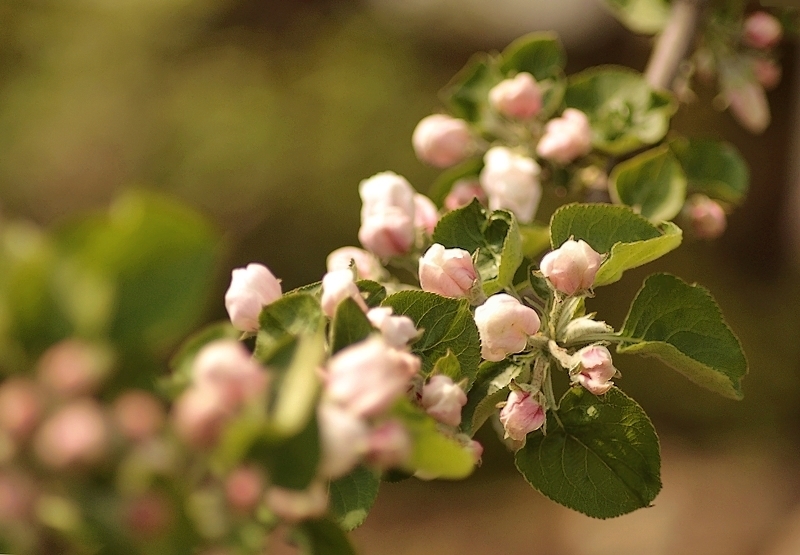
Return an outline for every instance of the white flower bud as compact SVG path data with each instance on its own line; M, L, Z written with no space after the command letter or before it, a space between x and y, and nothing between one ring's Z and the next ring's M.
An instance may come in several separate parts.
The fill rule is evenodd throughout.
M775 16L763 11L759 11L749 15L744 22L743 35L743 40L746 45L759 49L767 49L774 46L782 39L783 31L781 23Z
M42 425L34 439L34 449L39 459L48 467L59 470L76 465L84 465L96 463L105 455L108 445L109 434L102 409L94 400L81 399L62 408Z
M538 429L542 426L545 420L545 412L542 406L536 401L531 393L512 389L505 404L500 413L500 420L505 430L505 437L517 441L524 441L529 433Z
M489 95L489 102L493 109L505 116L517 119L530 119L539 113L542 103L542 94L539 86L531 73L523 72L518 74L513 78L504 80L490 90Z
M329 317L333 317L339 304L347 298L352 298L359 306L363 311L367 312L367 306L356 284L351 270L347 269L343 270L338 270L326 273L322 280L322 287L321 304L323 312Z
M484 157L484 167L480 174L480 183L487 195L490 209L495 210L505 209L511 211L521 223L527 223L532 220L538 207L542 192L539 180L540 167L532 158L516 153L506 147L498 146L488 150Z
M208 343L199 350L192 364L191 371L194 387L215 389L219 392L226 407L231 410L236 410L244 401L256 398L262 395L266 388L268 380L268 375L260 365L253 360L249 352L242 343L229 339L222 339Z
M389 420L380 424L370 432L369 440L368 459L371 464L383 469L400 466L407 462L412 452L413 444L408 432L403 424L396 420Z
M578 366L571 374L572 381L579 383L594 395L602 395L610 389L614 383L610 381L616 373L610 353L607 348L601 345L591 345L580 350L575 354L575 358L578 362Z
M452 298L469 297L476 282L478 275L469 252L458 248L446 249L440 244L434 243L419 260L419 278L421 288L425 291Z
M60 396L65 397L74 397L94 393L110 372L113 364L114 355L109 348L73 339L68 339L55 344L44 353L37 364L37 372L40 383Z
M444 201L444 207L450 211L469 205L474 199L478 199L479 203L485 204L487 200L486 193L482 188L478 180L458 180L452 187Z
M358 236L361 243L369 251L382 258L386 258L407 254L414 243L416 234L415 225L415 215L414 190L406 179L392 172L382 172L360 183L359 192L362 200L361 223Z
M561 247L545 255L541 262L540 269L542 273L558 291L570 295L590 289L593 283L603 259L601 255L595 251L583 240L575 241L571 239L563 243Z
M536 151L540 157L564 165L568 164L576 159L589 153L592 148L591 142L592 134L588 118L583 112L568 107L559 118L554 118L546 124L545 133L538 143Z
M383 280L386 274L386 271L375 256L371 253L356 247L342 247L331 252L328 256L326 262L326 267L328 272L350 269L351 262L353 262L359 278L368 280L379 281Z
M522 304L516 298L504 293L490 296L484 304L475 309L475 321L478 328L481 340L481 354L484 359L491 361L501 361L509 354L518 353L526 348L528 337L538 332L540 325L540 320L537 314L533 309Z
M417 337L419 333L415 326L413 320L406 316L393 316L391 307L377 307L371 309L367 312L367 316L373 326L380 331L386 343L395 348L399 349L403 349L407 347L409 341Z
M724 209L715 201L703 195L694 195L687 203L687 207L686 212L690 220L693 233L696 237L709 240L718 238L723 234L726 228L727 220Z
M443 375L433 375L423 387L422 392L421 404L428 414L438 421L456 428L461 422L461 410L467 402L467 396L459 385L455 384L450 377Z
M293 523L308 519L313 519L323 516L327 510L328 502L327 485L318 481L313 483L305 490L296 490L273 486L266 493L266 503L269 509L278 517L288 522Z
M256 332L259 327L259 316L262 308L280 298L282 294L280 282L266 267L260 264L252 263L245 268L233 269L231 283L225 295L225 305L233 326L239 330L247 332Z
M339 406L329 402L322 402L318 408L319 433L322 453L319 473L327 479L334 479L343 476L352 470L366 453L368 449L368 436L369 432L365 422L361 417L350 412Z
M435 114L423 118L416 127L412 136L412 144L417 157L423 162L439 168L444 168L452 166L466 159L471 153L474 147L470 130L466 121L441 114Z
M432 235L435 228L439 220L439 214L438 209L431 199L424 195L418 193L414 195L415 211L414 224L417 229L421 230L428 235Z
M203 449L213 447L216 443L224 425L229 419L232 413L228 402L220 389L211 387L192 387L181 394L172 409L172 422L177 434L184 442L193 447Z

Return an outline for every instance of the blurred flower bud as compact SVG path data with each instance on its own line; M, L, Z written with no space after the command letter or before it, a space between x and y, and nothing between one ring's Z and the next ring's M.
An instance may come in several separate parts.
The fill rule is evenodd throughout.
M57 394L64 397L74 397L96 392L99 386L109 373L112 367L114 357L112 352L109 348L91 344L77 340L72 339L62 341L49 348L42 356L37 363L37 372L40 383Z
M542 273L558 291L570 295L587 290L591 288L603 259L602 255L593 250L584 240L575 241L571 239L563 243L561 247L545 255L541 262L540 269Z
M503 360L507 355L520 352L526 348L528 337L538 332L540 325L540 320L537 314L533 309L522 304L515 298L505 293L501 293L489 297L483 305L477 307L475 311L475 320L481 339L481 355L486 360L495 361Z
M161 492L148 492L135 498L129 502L125 511L125 522L130 531L135 535L150 539L164 534L172 525L174 508L170 500Z
M231 339L220 339L208 343L199 350L192 364L191 371L193 383L196 387L216 389L221 395L226 407L232 410L238 408L243 402L257 398L263 394L266 388L269 376L259 364L253 360L249 352L242 343Z
M225 305L233 326L240 331L249 332L256 332L259 327L259 316L263 307L275 301L281 297L282 293L280 282L271 272L268 268L260 264L252 263L245 268L237 268L232 271L232 277L230 285L225 295Z
M376 335L347 347L335 354L328 363L326 377L326 393L331 400L358 416L375 416L386 410L401 396L407 391L411 378L418 373L421 363L419 358L409 353L392 348L381 337Z
M759 49L767 49L773 47L782 39L783 31L780 21L775 16L763 11L758 11L751 14L745 19L742 38L745 44L751 47Z
M197 448L209 448L216 444L223 427L231 414L229 404L224 397L224 393L217 388L207 387L193 387L184 392L177 400L173 407L172 414L172 422L179 437L190 446Z
M261 472L256 468L252 466L242 466L233 470L225 481L225 492L227 501L230 507L239 512L246 513L253 511L260 501L262 497L264 488L264 480Z
M386 258L407 254L414 243L416 234L415 225L415 215L414 190L406 179L392 172L382 172L360 183L359 192L362 200L361 223L358 236L360 241L365 248L379 257Z
M434 243L419 260L419 278L421 288L425 291L452 298L469 297L478 278L470 253L462 249L446 249L440 244Z
M726 215L724 209L715 201L703 195L693 195L688 201L686 207L686 213L690 220L693 233L698 238L709 240L718 238L724 233L727 223Z
M422 391L421 404L428 414L438 421L450 426L457 427L461 422L461 410L467 402L467 396L459 385L455 384L450 377L443 375L433 375L423 387Z
M454 165L466 159L472 153L474 146L470 130L466 121L441 114L435 114L423 118L416 127L412 136L412 144L417 157L423 162L439 168L446 168Z
M34 439L34 449L39 459L47 466L56 470L62 470L72 466L95 464L105 455L108 445L108 430L102 409L94 400L80 399L62 408L47 420L38 431Z
M33 382L25 378L14 378L6 379L0 386L0 429L6 432L16 442L24 441L34 429L42 415L43 405L42 394L38 386Z
M272 512L280 518L291 523L298 522L308 519L313 519L323 516L327 510L328 502L327 485L321 482L314 482L305 490L296 490L273 486L267 491L266 498L267 505Z
M485 204L487 200L486 193L482 188L479 181L475 180L458 180L452 187L444 201L444 207L450 211L469 205L476 197L480 203Z
M781 80L782 74L781 66L774 60L770 58L757 57L753 59L752 66L753 73L759 83L767 90L771 90L777 87Z
M771 119L768 101L763 87L758 83L746 80L739 80L733 85L725 89L724 94L732 115L745 129L755 134L760 134L768 127Z
M474 440L470 440L469 444L467 445L468 449L472 452L475 464L480 465L481 461L484 450L483 446L479 442Z
M400 315L392 315L392 307L377 307L371 309L367 312L367 316L373 326L380 331L386 343L392 347L399 349L403 349L407 347L408 343L419 335L414 323L409 317Z
M338 405L324 401L319 406L317 410L321 448L322 452L319 473L327 479L335 479L345 475L352 470L366 453L368 448L368 429L364 420L358 415L353 413Z
M113 416L116 424L125 436L132 441L142 441L150 438L160 431L165 421L165 410L160 401L153 395L144 391L129 390L116 399L113 406Z
M578 362L578 366L575 373L571 376L572 381L579 383L589 391L596 395L601 395L607 392L614 383L610 381L616 372L611 355L607 348L601 345L591 345L580 350L575 354L575 358Z
M537 145L536 151L539 156L562 165L568 164L580 157L584 156L592 150L592 131L587 116L581 111L571 108L566 108L560 118L555 118L549 121L546 125L544 134Z
M541 109L542 101L542 94L539 86L531 73L523 72L518 74L513 78L504 80L492 88L489 92L489 102L492 108L504 116L517 119L528 119L537 115Z
M512 390L505 404L500 413L500 420L505 430L505 437L517 441L524 441L527 434L540 428L545 420L545 412L543 408L533 397L530 392Z
M487 195L489 202L489 208L493 210L510 210L520 222L527 223L532 220L538 207L542 192L539 180L540 166L531 158L518 154L506 147L498 146L488 150L484 157L484 167L480 174L480 183Z
M386 469L403 465L411 455L413 445L407 430L402 423L396 420L389 420L380 424L371 431L368 441L368 460L379 468Z
M414 195L415 212L414 223L416 228L421 230L428 235L432 235L435 228L439 220L439 216L438 209L431 199L424 195L418 193Z
M24 474L11 470L2 470L0 474L0 525L17 525L29 519L33 514L37 493L36 485L31 478Z
M386 271L375 256L371 253L356 247L342 247L333 251L328 255L326 263L327 271L330 272L340 270L350 269L351 260L354 263L359 279L363 279L376 281L380 281L386 276Z
M321 304L323 312L329 317L333 317L339 304L347 298L352 298L365 313L368 309L355 282L352 270L346 269L344 270L338 270L326 273L322 279L322 287Z

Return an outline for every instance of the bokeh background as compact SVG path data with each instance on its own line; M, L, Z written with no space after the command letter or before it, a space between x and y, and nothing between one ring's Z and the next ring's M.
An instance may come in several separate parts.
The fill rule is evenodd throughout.
M288 289L320 279L328 251L357 242L360 180L388 168L406 177L423 193L437 174L415 160L409 139L419 119L442 108L436 94L475 51L500 50L517 36L532 30L557 29L567 47L570 73L599 63L618 63L644 69L652 39L631 34L608 16L596 0L359 0L0 0L0 217L55 226L79 212L103 207L127 188L151 189L172 195L205 214L219 232L222 256L201 322L225 317L222 299L232 268L257 260L269 266ZM699 101L680 109L674 127L689 135L725 138L737 146L751 166L752 190L744 206L730 218L728 234L714 243L694 243L600 291L589 307L618 327L646 272L670 271L708 286L743 343L751 365L743 402L728 401L701 390L660 364L619 356L620 386L644 406L662 436L664 489L652 508L609 522L595 521L558 507L530 489L514 471L511 459L487 428L478 436L486 446L485 464L464 484L408 482L386 485L369 520L353 537L365 555L436 554L674 554L787 555L800 553L800 281L797 274L800 204L795 204L800 152L796 45L787 40L783 53L784 81L770 95L774 124L761 136L752 136L712 107L713 89L698 88Z

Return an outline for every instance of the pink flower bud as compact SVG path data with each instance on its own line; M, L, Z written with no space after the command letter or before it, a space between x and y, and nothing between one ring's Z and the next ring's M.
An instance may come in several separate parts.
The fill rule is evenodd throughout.
M453 186L444 201L444 207L450 211L469 205L476 197L480 203L485 204L487 200L486 194L477 180L459 180Z
M125 521L132 534L146 538L155 538L166 532L172 524L174 507L168 498L160 492L149 492L135 498L129 502L125 512Z
M542 100L542 94L538 84L530 73L523 72L518 74L513 78L504 80L490 90L489 95L489 102L493 109L505 116L518 119L529 119L538 114L541 108Z
M723 92L728 103L731 113L736 120L746 129L752 133L759 134L766 130L771 120L769 105L764 88L758 83L744 80L739 82L736 86L728 88Z
M216 443L224 425L229 419L232 413L222 391L216 388L208 387L193 387L184 392L177 400L172 410L172 421L178 435L184 442L193 447L203 449L213 447Z
M362 200L361 223L358 236L360 241L365 248L379 257L384 258L403 255L409 252L414 243L416 237L414 191L406 179L392 172L382 172L360 183L359 192Z
M415 326L413 320L406 316L393 316L391 307L377 307L371 309L367 312L367 316L373 326L380 331L386 343L392 347L399 349L403 349L407 347L409 341L417 337L419 333Z
M383 469L395 467L403 465L411 455L413 446L408 432L401 422L393 419L382 423L372 430L369 437L368 460L374 465Z
M783 30L780 21L772 15L763 11L759 11L751 14L745 19L743 33L743 40L746 45L759 49L766 49L775 46L781 39L783 35Z
M43 385L57 394L64 397L74 397L95 392L104 379L110 372L113 362L113 353L107 348L77 340L70 339L61 342L49 348L42 356L37 365L37 371L39 380Z
M450 377L443 375L433 375L423 387L421 403L428 414L438 421L456 428L461 422L461 410L467 402L467 396L459 385L455 384Z
M239 342L228 338L211 342L200 349L192 363L191 372L194 387L216 389L221 395L227 409L234 410L246 401L257 398L263 394L266 388L269 376L261 366L251 358L249 351Z
M330 402L323 401L318 408L319 433L322 453L319 473L326 478L333 479L343 476L352 470L366 453L368 448L368 429L364 420L358 415Z
M539 156L562 165L568 164L578 158L587 155L591 150L592 132L587 116L577 109L566 108L560 118L554 118L546 124L545 133L538 143L536 151Z
M715 201L703 195L694 195L687 203L687 213L690 219L692 230L696 237L709 240L718 238L723 234L726 228L726 215L724 209Z
M533 335L538 332L540 325L540 320L537 314L533 309L522 304L515 298L507 294L501 293L489 297L484 304L476 308L474 317L481 339L481 354L484 359L491 361L500 361L510 354L517 353L525 349L529 336Z
M468 449L472 452L475 464L480 465L482 457L484 450L483 446L478 441L472 440L467 445Z
M577 373L572 375L572 380L580 384L593 394L597 395L601 395L607 392L614 384L610 381L616 372L610 353L607 348L601 345L591 345L578 351L574 356L578 361Z
M428 235L432 235L435 228L439 220L438 207L426 196L418 193L414 195L415 211L414 224L416 228L421 230Z
M0 474L0 525L18 525L33 516L37 493L37 488L30 476L11 470L3 470Z
M326 263L327 271L330 272L340 270L350 269L351 262L353 262L359 278L369 280L380 281L384 278L386 271L374 255L362 249L355 247L342 247L333 251L328 255Z
M45 422L39 430L34 440L34 448L38 457L46 466L58 470L73 466L94 464L104 456L107 449L108 433L104 415L101 408L94 400L80 399L62 408Z
M250 466L237 467L225 480L225 490L226 498L230 507L236 511L243 513L249 513L257 506L261 498L264 487L264 480L262 474L257 468Z
M412 136L412 144L417 157L422 161L435 167L444 168L452 166L466 159L471 153L474 147L470 130L466 121L439 114L424 117L416 127Z
M166 416L163 406L156 397L149 393L142 391L130 391L123 393L113 404L113 415L115 422L124 435L132 441L141 441L151 438L162 428Z
M524 441L527 434L540 428L545 420L545 412L543 408L533 397L530 392L516 391L511 391L505 405L500 412L500 420L505 430L505 437L517 441Z
M322 280L322 287L321 304L323 312L329 317L333 317L339 304L347 298L351 298L366 312L368 308L356 284L351 270L348 269L344 270L339 270L326 273Z
M759 83L767 90L772 90L779 84L782 76L782 70L780 65L773 59L758 57L753 60L752 65L753 73Z
M540 269L542 273L558 291L570 295L587 290L592 287L596 275L603 260L601 255L595 251L583 240L575 241L571 239L563 243L561 247L545 255L541 262Z
M11 438L18 442L24 441L37 425L42 414L43 404L42 393L36 383L24 378L11 378L0 384L0 429L8 433Z
M373 336L365 340L347 347L334 355L329 361L325 379L328 398L358 416L375 416L386 410L401 396L408 390L411 378L418 373L421 363L419 358L409 353L392 348L379 336Z
M538 207L542 192L539 180L540 166L531 158L518 154L506 147L498 146L488 150L484 157L484 167L480 174L480 183L488 197L490 210L510 210L520 222L527 223L532 220Z
M232 277L230 285L225 295L225 305L233 326L239 330L247 332L256 332L259 327L259 316L263 307L279 299L282 294L280 282L266 267L260 264L252 263L245 268L237 268L232 271Z
M452 298L469 297L477 279L478 275L469 252L458 248L446 249L440 244L434 243L419 260L419 278L421 288L425 291Z
M275 515L284 520L293 523L308 519L313 519L323 516L327 510L328 502L327 486L321 482L314 482L305 490L295 490L274 486L269 489L266 495L266 504Z

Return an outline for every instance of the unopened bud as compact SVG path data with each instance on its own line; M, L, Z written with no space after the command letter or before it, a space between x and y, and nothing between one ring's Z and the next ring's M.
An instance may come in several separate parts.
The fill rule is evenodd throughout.
M591 288L603 259L601 255L595 251L583 240L575 241L571 239L565 242L557 249L544 256L541 262L540 269L542 273L558 291L570 295L585 291Z
M268 305L280 298L282 294L280 282L271 272L268 268L260 264L252 263L245 268L233 269L230 285L225 295L225 305L233 325L236 329L247 332L256 332L259 327L259 315L264 306Z
M434 243L419 260L419 275L420 285L423 291L435 293L446 297L455 298L469 297L478 278L470 253L462 249L446 249L442 244Z
M24 378L11 378L0 384L0 429L6 432L15 441L20 442L26 439L38 423L42 413L43 404L42 393L36 383Z
M417 125L412 136L412 144L417 157L422 161L435 167L444 168L452 166L466 159L471 153L474 147L470 130L466 121L439 114L424 117Z
M759 83L767 90L772 90L780 83L782 75L782 68L774 59L758 57L753 60L752 67L753 73Z
M353 299L365 313L368 309L367 306L356 284L351 270L347 269L345 270L338 270L326 273L322 280L322 287L321 304L323 312L329 317L333 317L339 304L347 298Z
M495 210L510 210L520 222L527 223L532 220L538 207L542 192L539 176L541 168L532 158L517 153L506 147L498 146L488 150L484 157L484 167L480 174L480 183L487 195L490 209Z
M322 402L317 410L321 448L322 452L319 473L330 480L343 476L352 470L366 453L368 448L368 429L364 420L359 416L335 404L328 402Z
M504 80L490 90L489 95L489 104L499 113L510 118L521 119L530 119L539 113L542 103L542 94L539 86L531 73L523 72L518 74L513 78Z
M783 31L781 23L775 16L763 11L759 11L749 15L745 20L743 31L743 41L749 46L759 49L767 49L776 45L781 39L783 35Z
M184 442L196 448L209 448L216 444L223 427L231 415L229 405L225 399L223 393L218 389L210 387L193 387L181 394L173 407L172 416L172 421L178 435Z
M565 165L589 153L592 148L592 133L588 118L583 112L572 108L567 108L560 118L554 118L547 123L544 134L537 145L536 152L540 157Z
M476 308L474 317L481 339L481 354L484 359L491 361L500 361L510 354L517 353L525 349L529 336L533 335L538 332L541 323L537 314L533 309L522 304L515 298L505 293L501 293L489 297L484 304Z
M36 434L34 448L39 459L48 467L59 470L78 465L89 465L98 462L106 453L108 441L108 430L102 409L94 400L80 399L62 408L45 422Z
M478 180L460 180L455 183L446 197L444 201L444 205L445 209L452 211L470 204L474 199L478 199L479 203L486 204L487 197Z
M601 395L607 392L613 385L612 379L616 373L610 353L607 348L601 345L591 345L580 350L575 354L575 358L578 362L578 366L571 374L572 381L579 383L594 395Z
M163 426L166 414L163 406L156 397L149 393L142 391L128 391L120 396L114 403L113 410L113 415L115 422L124 435L132 441L143 441L155 435Z
M260 397L267 387L268 375L260 365L253 360L249 352L242 343L231 339L221 339L209 343L202 347L196 356L192 364L191 373L194 387L215 389L221 394L227 408L234 410L247 400L251 400Z
M407 254L413 245L416 237L414 191L406 179L392 172L383 172L361 182L359 192L362 200L361 219L361 226L358 234L359 240L365 248L379 257L386 258Z
M418 336L419 332L416 328L414 322L409 317L400 315L392 315L392 307L378 307L370 309L367 313L367 316L373 326L380 331L386 343L395 348L400 349L406 348L409 342Z
M505 437L517 441L524 441L528 434L540 428L545 420L545 412L542 406L536 401L531 393L512 389L505 404L500 413L500 420L505 430Z
M443 375L433 375L423 387L422 392L421 404L428 414L438 421L456 428L461 422L461 410L467 402L467 396L459 385L455 384L450 377Z
M763 87L758 83L752 81L742 80L723 91L732 115L747 130L755 134L760 134L768 127L771 119L768 101Z
M415 213L414 224L417 229L421 230L427 235L432 235L439 220L439 216L438 209L431 199L424 195L418 193L414 195Z
M264 487L264 480L262 474L257 468L250 466L242 466L234 470L227 478L225 482L225 488L226 498L230 507L239 512L248 513L252 511L258 504L262 496Z
M328 272L349 269L353 263L359 278L369 280L380 281L386 276L386 271L375 256L371 253L356 247L342 247L331 252L327 257L326 266Z
M61 342L49 348L42 356L37 365L37 372L40 382L47 388L64 397L74 397L94 393L109 373L113 364L113 354L109 348L91 344L82 341L70 339Z
M25 474L11 470L2 470L0 474L0 525L17 525L27 520L32 516L37 494L37 488L33 480Z
M397 467L406 463L412 452L412 442L408 432L403 424L396 420L390 420L380 424L372 430L369 436L368 459L371 463L382 469Z
M727 223L727 218L724 209L715 201L703 195L695 195L687 202L686 213L690 220L693 233L696 237L709 240L718 238L724 233Z
M165 533L169 528L173 519L173 506L169 499L163 494L159 492L148 492L130 501L125 512L125 521L131 532L144 538L155 538Z

